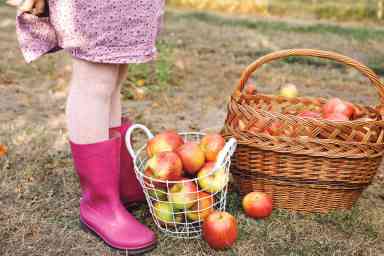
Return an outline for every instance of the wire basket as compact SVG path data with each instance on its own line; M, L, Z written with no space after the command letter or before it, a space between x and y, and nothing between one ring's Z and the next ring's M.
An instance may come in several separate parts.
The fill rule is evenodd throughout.
M197 178L187 178L177 181L163 180L157 179L145 174L145 168L148 158L146 151L146 142L136 153L132 146L131 140L134 130L139 129L145 132L148 140L155 136L143 125L137 124L130 127L126 135L125 140L128 150L132 157L136 176L142 187L154 222L161 231L170 236L180 238L197 238L201 237L202 229L202 223L207 214L215 210L224 211L226 206L226 198L228 186L231 158L236 148L236 139L230 138L226 143L223 149L219 154L217 159L211 172L204 176ZM187 132L183 133L179 133L185 141L199 142L205 134L198 132ZM220 189L202 189L200 184L213 176L221 180L217 184ZM190 192L180 193L172 193L173 186L182 186L192 188Z

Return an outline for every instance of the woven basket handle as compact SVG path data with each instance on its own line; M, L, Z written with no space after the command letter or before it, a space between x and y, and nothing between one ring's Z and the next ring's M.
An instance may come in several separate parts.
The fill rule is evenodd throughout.
M263 65L278 59L286 58L292 56L316 57L333 60L342 64L350 66L356 69L363 75L368 78L371 82L376 88L379 94L380 98L381 105L384 105L384 86L381 82L379 78L374 71L358 61L351 58L334 52L318 50L308 49L292 49L288 50L283 50L271 53L261 57L247 67L241 76L239 83L234 91L233 96L238 99L241 95L246 83L252 74L259 68Z

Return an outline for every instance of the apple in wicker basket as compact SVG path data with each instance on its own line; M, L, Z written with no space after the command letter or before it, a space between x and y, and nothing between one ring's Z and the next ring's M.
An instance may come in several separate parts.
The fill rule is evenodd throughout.
M148 142L146 150L149 157L151 157L158 153L166 151L173 151L180 147L184 142L181 136L175 132L173 131L166 131L158 134Z
M197 197L198 201L194 203L192 207L188 210L187 215L188 218L193 221L203 221L208 215L214 211L214 200L213 195L205 192L198 192Z
M247 215L253 218L259 219L260 218L265 218L269 216L272 212L273 208L272 198L268 195L262 192L255 192L257 191L249 193L243 198L242 202L243 208L246 214Z
M280 88L280 95L289 98L296 98L298 95L298 90L296 86L297 85L291 84L286 84Z
M168 150L167 152L161 152L155 155L148 160L145 168L145 172L146 176L153 177L153 178L166 181L167 180L177 180L181 179L182 175L182 164L181 160L177 154Z
M220 134L216 134L214 133L212 134L208 134L203 137L200 142L200 147L204 153L207 161L216 161L218 155L225 145L225 140Z
M348 116L344 115L343 113L334 112L332 113L328 113L323 115L324 119L332 121L347 121L349 120Z
M215 162L207 162L199 172L197 176L200 187L205 191L211 193L216 193L221 191L226 185L228 181L228 178L225 171L224 167L221 167L213 173L212 172L215 165Z
M311 111L305 110L307 111L304 111L300 112L297 116L305 118L313 118L318 119L316 118L321 118L321 114L319 112Z
M174 184L169 191L168 196L168 201L174 205L172 206L176 209L187 209L193 206L197 199L198 188L195 184L195 183L186 179L185 180L181 180L177 183Z
M173 207L171 203L167 202L158 202L153 205L154 213L155 217L160 221L160 224L165 225L172 225L180 223L183 221L182 214L177 212Z
M192 175L195 175L201 168L204 165L205 161L205 157L204 153L196 142L187 142L178 148L177 148L176 152L180 158L183 164L184 170L188 173Z
M230 248L233 245L237 238L237 223L235 217L228 213L224 212L215 211L208 216L205 220L203 224L203 237L212 248L217 250Z
M322 110L324 118L331 120L334 120L329 118L329 116L335 116L331 114L333 114L338 113L338 117L333 119L340 119L341 115L340 114L344 115L345 116L349 119L350 118L354 115L355 109L354 105L348 102L345 102L338 98L331 98L327 103L323 105Z

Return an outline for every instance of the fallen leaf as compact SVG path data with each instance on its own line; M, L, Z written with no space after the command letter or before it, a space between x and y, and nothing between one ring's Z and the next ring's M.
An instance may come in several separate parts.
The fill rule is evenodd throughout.
M1 157L7 154L8 150L6 146L2 144L0 144L0 157Z
M145 84L145 80L143 79L141 79L136 82L137 86L144 86Z

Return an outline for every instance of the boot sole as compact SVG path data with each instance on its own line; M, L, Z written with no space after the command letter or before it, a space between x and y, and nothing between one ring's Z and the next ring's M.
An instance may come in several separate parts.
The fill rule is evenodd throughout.
M80 219L80 226L83 231L91 234L100 240L104 242L104 244L113 250L119 252L120 254L123 253L127 255L140 255L148 252L152 250L156 247L156 242L153 244L141 249L123 249L114 247L106 242L106 241L86 224Z

